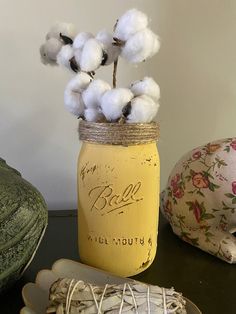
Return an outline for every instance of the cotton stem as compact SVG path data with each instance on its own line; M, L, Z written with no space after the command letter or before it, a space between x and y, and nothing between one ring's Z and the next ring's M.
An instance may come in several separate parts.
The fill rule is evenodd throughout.
M116 84L117 82L116 77L117 73L118 59L114 61L113 74L113 88L116 88Z

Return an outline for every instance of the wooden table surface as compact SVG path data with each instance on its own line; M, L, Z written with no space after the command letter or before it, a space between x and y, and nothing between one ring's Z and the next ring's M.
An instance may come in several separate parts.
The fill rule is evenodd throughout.
M168 288L174 286L176 290L182 292L184 296L191 300L202 310L203 314L236 314L236 265L230 265L181 241L178 237L173 234L170 227L165 220L161 217L159 226L158 249L156 257L152 265L144 272L134 277L136 279ZM21 289L25 283L34 281L36 273L41 269L46 268L50 268L54 261L60 258L66 258L79 260L77 245L77 219L75 210L70 210L66 211L49 211L49 224L45 236L33 261L28 269L20 280L10 289L0 296L0 314L18 314L23 304L21 293Z

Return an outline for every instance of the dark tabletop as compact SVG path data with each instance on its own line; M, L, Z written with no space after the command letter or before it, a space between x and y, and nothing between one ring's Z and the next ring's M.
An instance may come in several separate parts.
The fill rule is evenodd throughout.
M230 265L182 241L176 236L172 232L170 227L165 220L161 216L159 227L158 246L156 258L151 266L144 272L134 277L135 279L168 288L174 286L176 290L182 292L185 296L191 300L202 310L203 314L236 314L236 265ZM33 282L36 274L40 269L46 268L50 268L54 261L60 258L66 258L79 260L77 246L77 226L76 211L49 211L49 224L44 238L32 263L22 278L10 289L0 296L0 314L18 314L23 304L21 296L21 290L24 284L30 281Z

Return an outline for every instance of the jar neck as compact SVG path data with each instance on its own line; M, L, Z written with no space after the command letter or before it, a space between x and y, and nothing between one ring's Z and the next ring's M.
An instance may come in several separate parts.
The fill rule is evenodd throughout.
M133 145L145 144L158 141L159 136L159 126L156 122L144 124L137 123L128 123L124 124L114 123L99 123L83 121L80 121L79 126L79 139L82 141L103 144L118 145L122 145L126 146Z

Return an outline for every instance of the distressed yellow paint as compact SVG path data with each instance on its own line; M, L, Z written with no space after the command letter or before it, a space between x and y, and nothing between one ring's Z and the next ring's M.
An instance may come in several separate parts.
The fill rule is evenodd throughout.
M103 145L90 143L83 143L78 162L78 209L79 247L80 257L83 262L92 266L100 268L121 276L129 276L137 274L149 267L156 255L159 202L160 163L156 143L152 143L132 146Z

